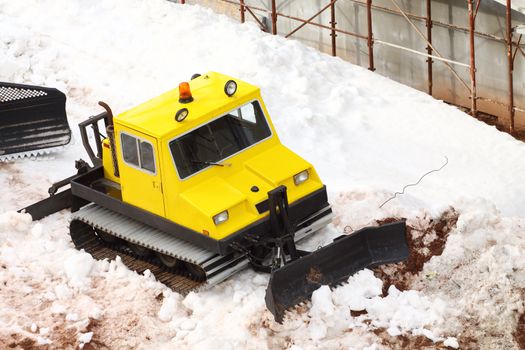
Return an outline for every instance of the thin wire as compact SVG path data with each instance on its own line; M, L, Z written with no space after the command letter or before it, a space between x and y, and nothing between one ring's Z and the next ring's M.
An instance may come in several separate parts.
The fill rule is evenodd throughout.
M405 194L405 190L409 187L418 185L426 176L434 172L438 172L442 170L448 163L448 158L449 157L445 156L445 162L440 168L436 169L434 169L422 175L416 183L410 184L404 186L401 192L395 192L393 196L388 199L379 206L379 208L382 208L385 204L394 199L398 196L396 195L401 195Z

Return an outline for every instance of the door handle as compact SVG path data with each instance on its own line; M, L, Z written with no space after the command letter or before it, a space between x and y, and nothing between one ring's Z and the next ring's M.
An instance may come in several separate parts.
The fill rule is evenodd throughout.
M158 189L162 194L162 183L160 182L153 181L153 188Z

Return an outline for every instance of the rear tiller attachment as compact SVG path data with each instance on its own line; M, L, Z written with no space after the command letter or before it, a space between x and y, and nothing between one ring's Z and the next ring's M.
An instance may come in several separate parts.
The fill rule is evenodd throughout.
M344 235L337 238L331 243L313 252L300 251L295 247L295 243L292 225L288 219L288 205L285 186L281 186L269 193L270 219L274 237L263 243L268 247L272 247L271 258L264 261L270 262L266 265L251 257L252 263L256 269L269 271L271 275L265 298L267 306L278 322L282 322L286 310L300 303L309 299L314 291L323 285L334 286L346 281L348 277L365 268L370 268L383 264L399 262L408 259L409 252L405 234L406 230L405 222L401 221L376 227L367 227L349 235Z
M36 86L0 82L0 161L6 161L25 157L36 156L54 151L69 143L71 138L71 131L68 124L65 109L66 96L56 89Z

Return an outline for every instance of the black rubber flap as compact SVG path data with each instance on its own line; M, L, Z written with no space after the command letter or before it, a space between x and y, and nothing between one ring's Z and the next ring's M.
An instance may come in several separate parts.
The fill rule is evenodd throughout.
M66 145L70 142L71 134L66 115L65 108L66 96L57 89L35 86L0 82L0 156L16 153L32 151Z
M282 322L285 310L309 299L314 291L322 285L328 285L333 286L339 283L346 281L348 277L364 268L407 260L409 253L406 237L406 226L404 220L376 227L367 227L347 236L341 236L332 243L292 262L272 272L265 298L267 307L272 313L277 322Z

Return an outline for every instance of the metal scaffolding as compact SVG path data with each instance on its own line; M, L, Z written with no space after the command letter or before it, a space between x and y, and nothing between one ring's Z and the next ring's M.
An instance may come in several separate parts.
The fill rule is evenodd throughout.
M511 134L515 133L515 111L525 112L525 108L516 106L514 99L513 72L515 59L518 51L525 57L525 53L521 46L522 35L518 35L518 40L514 43L514 29L511 22L511 0L506 0L506 23L505 39L495 35L476 31L476 20L481 0L466 0L469 26L465 27L438 21L432 19L432 0L426 0L426 16L421 16L410 13L402 9L395 0L390 0L395 9L374 5L372 0L346 0L366 8L367 33L363 34L351 32L337 28L335 3L339 0L326 0L326 5L322 6L318 11L306 19L281 13L277 9L276 0L271 0L271 9L246 4L246 0L217 0L232 5L239 6L240 16L240 21L245 23L247 12L262 30L277 35L278 18L288 18L300 24L288 33L283 33L284 37L289 38L307 25L329 30L331 39L331 52L332 56L337 56L337 38L338 34L348 35L366 41L368 52L368 69L374 72L374 45L383 45L426 57L428 94L433 95L433 65L436 60L443 63L455 78L468 91L470 102L470 113L476 117L478 113L477 101L483 101L493 103L507 108L510 120L507 131ZM476 55L475 36L482 37L504 43L507 49L508 97L507 103L478 95L476 77ZM403 16L410 26L426 44L426 52L417 51L399 44L385 41L374 38L372 10L382 11ZM468 64L444 57L432 43L432 29L434 25L465 32L469 34L469 53L470 59ZM453 66L468 67L470 75L470 84L464 81ZM318 17L329 9L330 13L330 21L327 25L315 22ZM271 19L271 28L257 17L256 13L263 14ZM414 21L421 21L425 23L426 29L426 35L420 31ZM181 4L186 2L181 0Z

